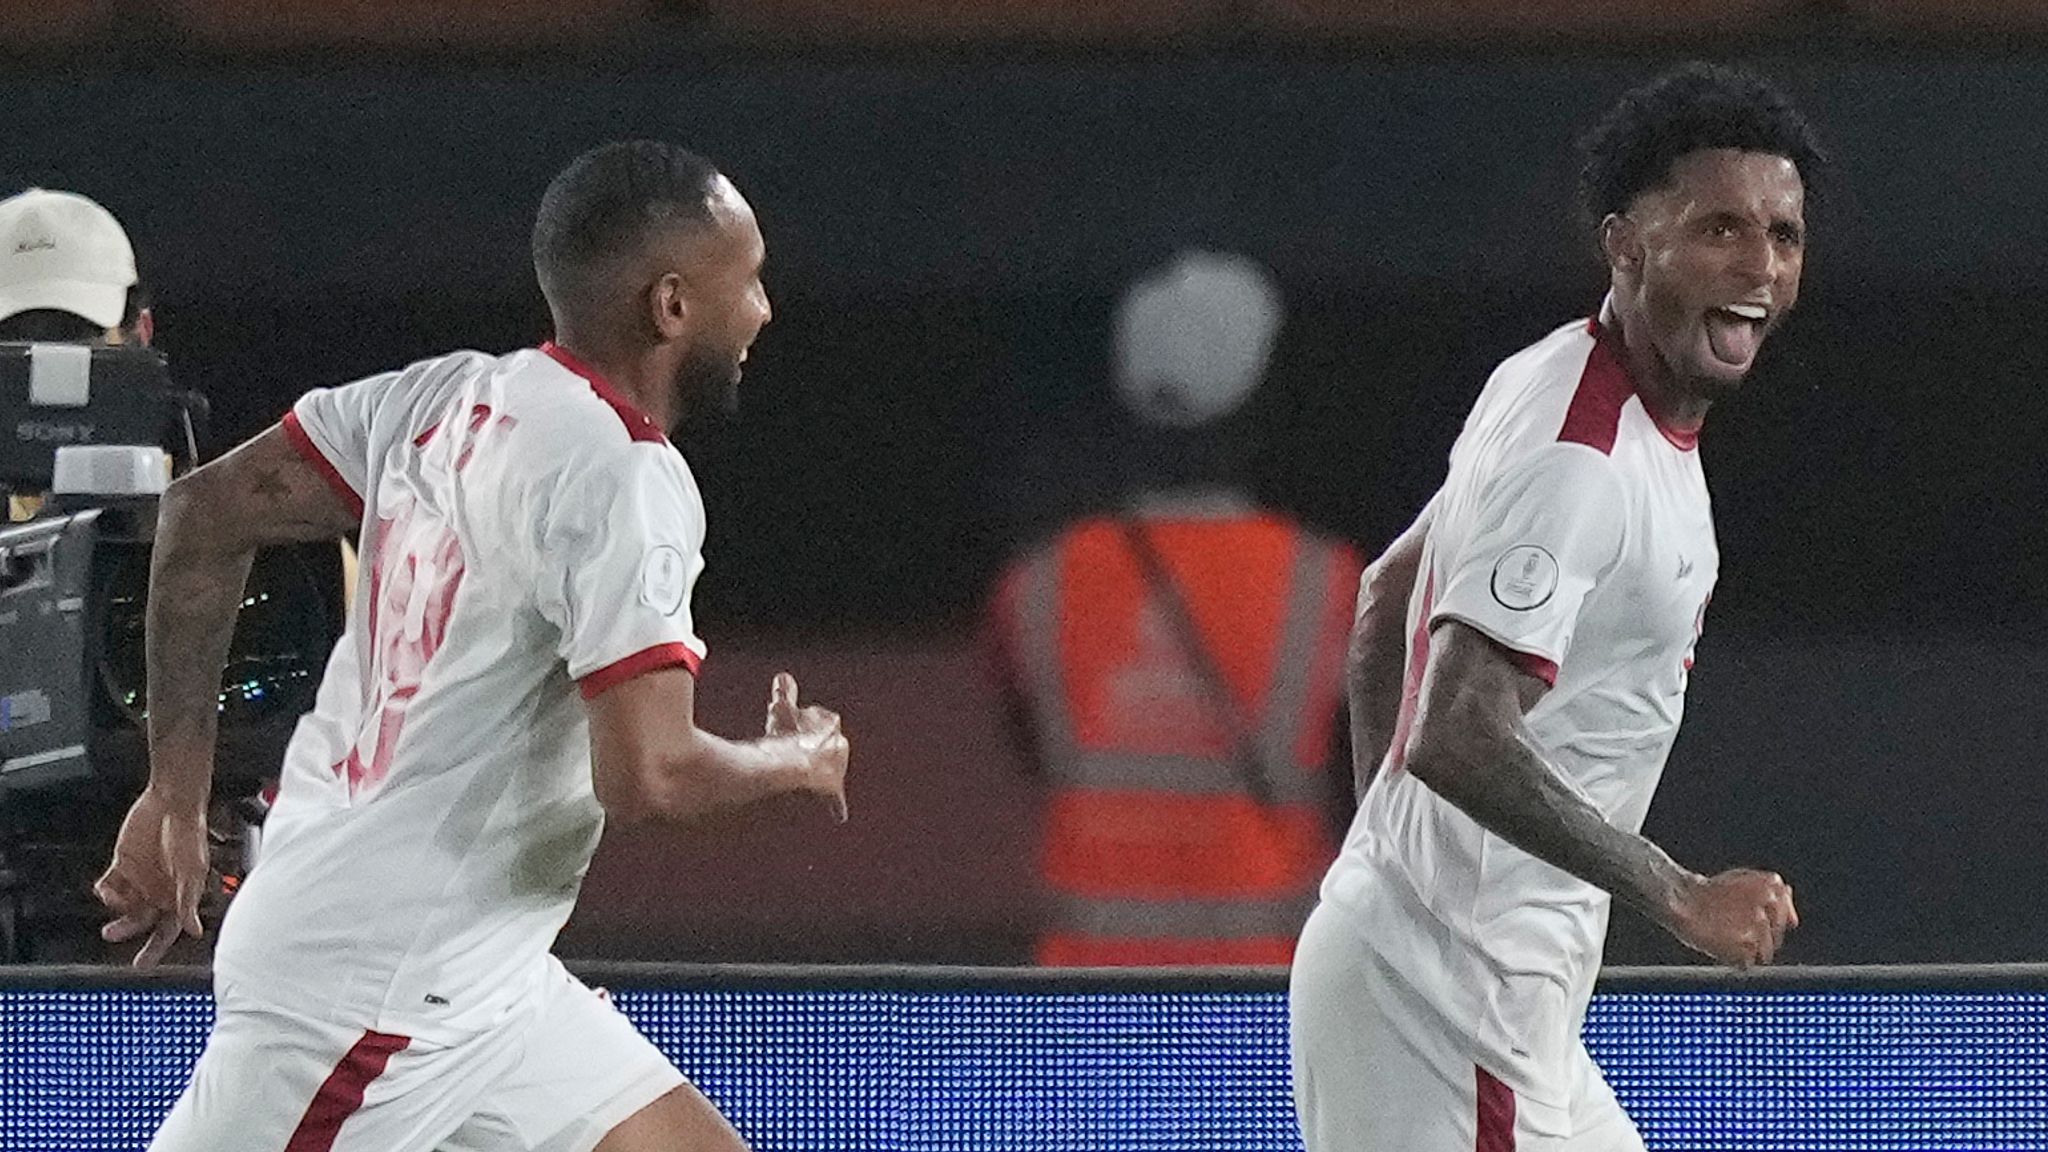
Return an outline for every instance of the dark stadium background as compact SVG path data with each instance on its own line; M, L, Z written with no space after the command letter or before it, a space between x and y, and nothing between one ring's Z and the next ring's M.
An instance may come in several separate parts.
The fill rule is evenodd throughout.
M1599 302L1600 279L1569 213L1573 132L1625 86L1694 55L1748 63L1782 83L1815 119L1840 163L1812 222L1804 303L1740 402L1714 414L1704 444L1724 555L1686 722L1648 831L1696 868L1764 862L1798 886L1804 923L1785 958L1807 962L2039 960L2048 949L2048 652L2048 467L2048 212L2048 15L2012 35L1866 23L1842 3L1776 25L1730 16L1706 39L1617 32L1260 32L1252 19L1166 37L1009 35L859 43L727 27L712 4L614 28L335 50L314 43L210 43L179 30L175 4L118 4L120 29L0 52L0 183L77 189L110 206L134 236L176 376L210 394L222 443L260 429L299 393L457 346L507 350L548 335L525 251L532 210L549 174L590 143L644 133L680 140L724 164L762 213L776 317L749 361L743 417L685 440L713 521L697 615L711 647L702 708L728 732L756 724L770 671L789 666L813 696L843 709L854 741L853 823L838 831L794 804L699 832L613 836L564 947L609 958L1018 960L1031 930L1035 790L1011 751L976 652L977 610L1000 560L1022 540L1114 491L1122 430L1102 383L1108 310L1122 282L1184 243L1235 248L1269 262L1288 292L1291 316L1259 415L1261 490L1271 500L1376 552L1428 497L1467 405L1497 359ZM1675 946L1618 912L1610 961L1679 960Z

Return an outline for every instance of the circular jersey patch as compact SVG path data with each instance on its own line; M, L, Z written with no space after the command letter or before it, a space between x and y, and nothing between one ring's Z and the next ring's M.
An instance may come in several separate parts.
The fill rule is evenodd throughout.
M640 591L640 602L665 616L673 615L681 609L685 590L685 574L683 557L679 549L668 545L658 545L648 552L643 563Z
M1496 564L1492 574L1491 589L1494 598L1505 607L1517 611L1529 611L1543 606L1555 593L1559 576L1558 564L1547 550L1535 545L1519 545L1507 550Z

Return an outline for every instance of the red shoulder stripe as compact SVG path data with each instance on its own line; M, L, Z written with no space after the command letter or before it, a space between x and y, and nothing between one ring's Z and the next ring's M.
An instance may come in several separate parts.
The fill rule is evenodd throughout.
M1616 440L1623 407L1634 393L1634 387L1623 364L1609 340L1603 338L1596 318L1590 325L1594 342L1558 436L1558 441L1585 444L1605 454L1611 454Z
M586 381L598 397L611 407L621 420L630 438L636 442L668 443L667 438L651 418L644 413L594 369L552 341L540 345L541 351Z

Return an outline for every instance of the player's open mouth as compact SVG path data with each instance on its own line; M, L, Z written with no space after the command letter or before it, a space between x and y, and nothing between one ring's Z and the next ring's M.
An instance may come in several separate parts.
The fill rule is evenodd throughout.
M1760 346L1769 316L1768 309L1761 304L1738 303L1711 309L1706 313L1705 326L1708 343L1715 358L1728 367L1744 369L1753 361Z

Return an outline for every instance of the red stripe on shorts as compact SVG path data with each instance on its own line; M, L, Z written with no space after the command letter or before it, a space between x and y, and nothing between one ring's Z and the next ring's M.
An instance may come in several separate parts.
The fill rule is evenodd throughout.
M382 1074L392 1056L410 1045L409 1037L371 1031L366 1033L341 1059L317 1092L283 1152L330 1152L346 1119L361 1108L368 1084Z
M1484 1069L1476 1066L1477 1132L1474 1152L1515 1152L1515 1098L1511 1089Z

